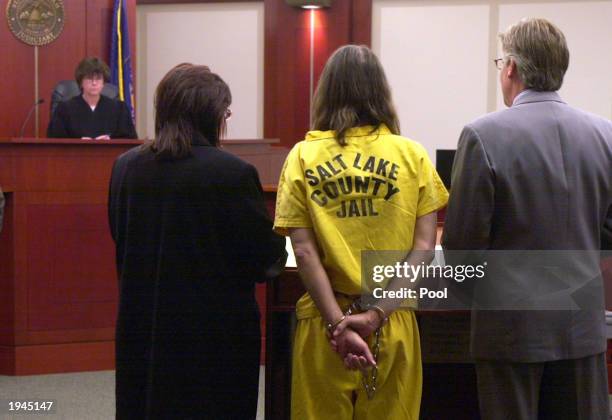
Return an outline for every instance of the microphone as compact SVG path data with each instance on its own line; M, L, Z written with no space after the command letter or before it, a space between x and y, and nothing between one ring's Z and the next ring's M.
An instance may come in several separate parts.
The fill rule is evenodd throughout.
M20 139L23 139L24 137L25 128L30 119L33 112L36 108L39 105L45 102L46 101L42 98L36 101L31 107L28 113L26 118L23 123L21 127L20 134Z

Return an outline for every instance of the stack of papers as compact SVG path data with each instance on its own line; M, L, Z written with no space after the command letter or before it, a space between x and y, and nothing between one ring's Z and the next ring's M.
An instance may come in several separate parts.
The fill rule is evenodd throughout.
M295 256L293 249L290 238L287 235L286 240L286 251L288 255L288 256L285 267L288 268L297 268Z

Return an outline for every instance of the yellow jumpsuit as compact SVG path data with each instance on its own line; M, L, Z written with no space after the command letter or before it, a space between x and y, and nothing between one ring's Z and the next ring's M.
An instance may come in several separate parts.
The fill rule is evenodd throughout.
M368 126L351 128L347 133L347 145L339 146L332 131L310 131L303 142L297 143L288 155L279 180L275 219L275 231L287 235L289 228L309 228L314 229L323 263L341 308L346 311L351 302L347 297L361 294L361 250L411 250L416 219L444 207L449 196L423 147L414 141L390 133L385 125L377 127ZM381 331L376 392L372 399L368 399L362 384L362 372L346 370L341 359L330 347L325 332L325 323L309 295L305 293L295 306L298 321L294 343L292 370L291 415L293 420L346 419L418 419L422 382L422 373L418 330L414 314L409 308L402 308L392 313Z

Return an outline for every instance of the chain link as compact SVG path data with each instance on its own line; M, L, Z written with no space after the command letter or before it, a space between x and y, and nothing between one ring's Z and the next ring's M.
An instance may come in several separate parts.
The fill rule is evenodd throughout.
M369 375L364 371L362 371L362 384L369 400L373 398L376 392L376 388L378 371L377 364L378 366L378 359L380 347L380 334L381 336L383 321L381 324L376 330L374 334L374 344L372 350L373 357L375 364L369 371ZM355 311L363 312L363 309L357 299L351 305L344 315L348 317Z
M378 327L375 333L375 338L373 352L373 357L376 364L370 370L370 374L368 378L365 372L362 372L362 383L367 395L370 400L374 397L376 391L376 387L378 370L377 366L378 362L378 358L380 346L380 336L382 327Z

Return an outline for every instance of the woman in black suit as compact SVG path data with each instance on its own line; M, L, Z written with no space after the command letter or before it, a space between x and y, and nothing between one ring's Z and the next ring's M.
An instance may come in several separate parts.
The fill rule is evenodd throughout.
M255 167L218 148L230 110L231 94L225 82L205 66L181 64L171 70L160 83L156 92L156 136L154 141L129 151L118 158L112 172L109 205L110 225L115 242L120 288L120 299L116 337L117 372L116 376L117 418L178 419L247 419L256 417L260 345L259 314L254 294L255 283L277 274L284 265L286 256L283 238L274 234L263 200L262 190Z

